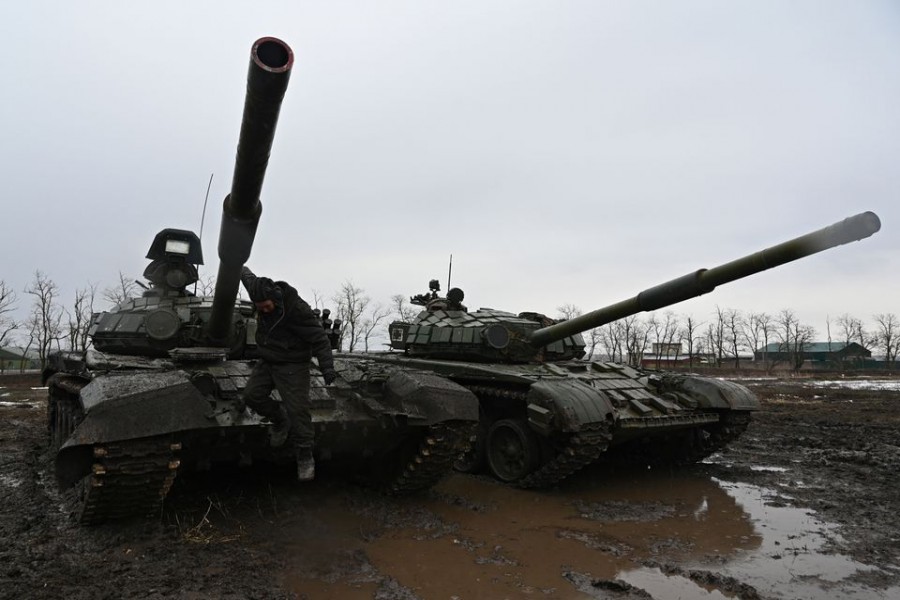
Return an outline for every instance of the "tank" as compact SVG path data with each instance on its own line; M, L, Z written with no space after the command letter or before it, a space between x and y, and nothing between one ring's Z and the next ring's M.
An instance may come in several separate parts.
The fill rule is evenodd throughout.
M633 297L570 320L556 321L536 312L511 313L487 308L470 311L465 307L463 291L454 287L442 298L438 281L432 279L430 292L411 297L411 301L425 308L412 322L395 322L388 326L392 351L376 357L377 362L432 372L477 394L480 404L480 421L476 443L456 467L463 471L488 470L496 479L523 487L550 487L589 463L613 458L651 465L675 465L695 462L726 446L745 430L760 401L745 387L729 381L687 374L652 371L614 363L582 360L586 347L581 333L640 312L656 310L712 291L721 285L842 244L868 237L881 228L877 215L868 212L717 267L697 271L650 288Z
M85 524L157 512L179 473L227 464L250 465L257 461L291 462L289 450L271 448L267 437L271 424L238 402L256 357L254 304L238 299L241 269L250 255L262 210L260 196L281 105L294 59L290 46L275 38L261 38L252 45L246 97L231 190L224 202L218 242L219 265L213 297L198 296L193 291L203 259L199 237L190 230L168 228L157 233L146 257L151 261L143 275L148 283L141 297L127 300L108 311L93 315L89 333L92 348L84 352L55 353L43 375L48 391L48 427L59 487L77 489L76 519ZM389 365L337 359L338 380L327 387L314 362L311 366L313 422L316 433L315 457L320 461L344 461L385 491L401 494L427 488L452 470L452 463L469 447L478 418L478 398L469 390L433 373ZM319 315L333 345L337 344L340 326L325 310Z

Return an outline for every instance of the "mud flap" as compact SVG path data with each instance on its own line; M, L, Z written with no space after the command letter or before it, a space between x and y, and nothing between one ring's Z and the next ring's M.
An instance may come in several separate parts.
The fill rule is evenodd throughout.
M417 425L430 425L447 421L466 421L477 422L479 417L479 404L476 395L464 387L445 378L430 373L420 372L399 371L391 375L385 383L385 399L388 404L407 414L411 422Z
M216 427L218 422L211 415L209 402L189 381L185 373L170 372L126 377L111 376L95 379L81 390L82 403L86 411L84 418L56 455L56 476L60 487L69 487L89 473L93 460L93 445L156 436L184 431Z
M604 392L576 379L570 380L549 380L536 382L528 389L528 409L529 423L535 430L546 434L555 431L575 432L592 423L606 423L614 417L614 406Z
M730 381L692 376L679 377L672 389L675 393L686 394L691 399L697 402L700 408L727 409L753 411L760 409L760 401L749 389L742 385Z

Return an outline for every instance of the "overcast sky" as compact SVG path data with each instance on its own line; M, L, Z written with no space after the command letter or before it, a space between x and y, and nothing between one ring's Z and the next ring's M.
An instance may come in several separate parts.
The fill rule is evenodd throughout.
M792 309L824 339L826 317L848 313L868 321L874 313L900 313L900 10L897 1L473 2L45 2L30 0L0 6L0 33L2 214L0 278L17 291L23 315L31 299L23 291L39 268L60 286L65 304L88 282L110 286L121 272L140 278L154 234L165 227L199 230L207 182L213 178L203 234L206 275L217 270L216 242L223 199L230 189L251 45L259 36L277 36L292 46L296 57L262 194L264 208L249 266L256 272L292 282L305 297L330 296L348 279L377 301L424 292L431 277L446 283L449 256L453 255L452 285L464 289L467 305L557 314L557 307L571 303L586 311L627 298L663 280L728 261L869 209L881 216L883 230L873 237L721 288L672 309L707 321L717 306L747 311Z

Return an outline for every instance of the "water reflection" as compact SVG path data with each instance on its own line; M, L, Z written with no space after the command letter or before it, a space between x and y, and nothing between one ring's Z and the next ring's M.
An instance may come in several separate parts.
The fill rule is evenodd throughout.
M679 561L691 558L723 561L759 546L761 540L738 502L709 477L647 473L619 476L598 472L586 472L560 490L540 492L515 489L484 479L456 475L445 480L425 499L405 499L386 507L377 497L354 507L355 515L362 516L370 538L363 545L367 561L380 573L422 598L517 597L524 594L562 594L566 597L587 597L561 575L574 571L605 580L646 560Z
M636 474L595 469L579 474L560 489L542 492L513 489L486 479L461 475L449 477L424 497L387 500L375 494L343 493L336 496L325 488L296 496L302 506L291 515L282 514L271 542L287 553L287 587L308 597L513 598L531 595L573 598L615 597L598 592L592 582L624 581L659 598L735 598L751 587L764 596L791 598L870 598L873 592L847 579L868 568L839 555L824 555L820 550L834 531L809 512L771 502L771 492L749 485L724 482L698 474L649 471Z
M739 581L751 586L761 594L777 598L867 599L875 597L900 597L900 589L875 590L853 580L860 574L878 570L839 554L825 554L824 549L830 540L840 541L835 527L818 519L813 511L784 506L776 492L747 484L716 481L721 489L738 503L753 522L759 543L752 551L743 553L728 562L700 560L690 562L679 570L703 569L717 573L724 580ZM663 597L672 593L673 586L682 591L693 589L687 596L701 598L725 598L719 592L704 589L680 574L668 575L655 568L644 568L620 571L617 577L654 595Z

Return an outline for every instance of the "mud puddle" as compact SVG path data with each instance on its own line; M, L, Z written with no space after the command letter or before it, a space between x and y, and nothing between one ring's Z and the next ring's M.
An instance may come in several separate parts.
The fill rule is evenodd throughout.
M383 598L513 598L532 596L575 598L857 598L890 597L897 589L874 591L858 581L861 575L878 569L823 550L838 536L833 527L817 519L811 511L790 507L774 492L748 484L724 482L704 475L650 473L627 476L588 472L558 491L540 492L512 489L481 478L459 475L446 479L428 497L386 502L375 495L351 499L342 505L309 503L281 522L280 533L272 540L286 556L285 586L302 597Z
M879 567L863 564L844 555L827 552L829 546L842 540L834 525L823 522L813 512L784 505L786 498L773 491L747 484L722 482L714 480L749 516L759 540L758 546L727 561L720 561L708 556L695 560L688 559L678 569L666 566L659 568L646 567L619 573L618 578L659 598L676 597L675 591L688 598L730 598L734 595L709 588L706 578L697 576L698 569L716 573L724 581L740 581L763 598L860 599L900 597L900 588L873 589L860 581L879 573ZM738 589L725 592L736 591L737 597L743 597ZM693 583L686 574L699 581Z

